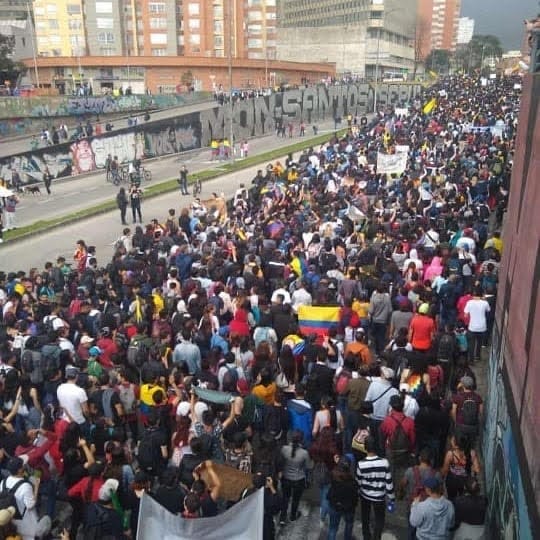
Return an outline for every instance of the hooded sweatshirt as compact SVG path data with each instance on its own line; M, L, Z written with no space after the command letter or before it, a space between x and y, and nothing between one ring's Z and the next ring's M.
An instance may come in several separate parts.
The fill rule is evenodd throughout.
M424 502L415 503L411 506L410 521L411 526L416 527L416 536L417 540L448 540L450 537L450 529L454 524L454 508L452 503L444 497L436 498L428 497Z

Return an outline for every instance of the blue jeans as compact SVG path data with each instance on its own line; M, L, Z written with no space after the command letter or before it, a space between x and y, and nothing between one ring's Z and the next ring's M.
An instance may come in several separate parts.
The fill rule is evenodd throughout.
M354 520L354 510L350 512L340 512L330 507L330 520L328 533L327 540L335 540L337 536L337 531L338 531L341 518L343 517L345 521L344 540L352 540L352 535Z
M320 516L321 520L325 519L329 513L330 509L329 500L328 502L327 496L330 488L330 484L327 484L320 487Z

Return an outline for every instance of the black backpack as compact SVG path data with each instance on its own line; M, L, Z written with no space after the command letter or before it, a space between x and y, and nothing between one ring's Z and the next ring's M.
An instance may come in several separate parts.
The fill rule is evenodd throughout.
M451 335L446 333L441 336L438 344L437 355L437 360L449 362L453 360L455 356L455 352L457 347L457 343L454 335Z
M160 460L160 455L161 450L156 443L156 435L158 432L158 428L149 428L143 435L139 443L138 449L137 460L141 469L145 471L154 471Z
M41 355L42 369L45 379L48 380L54 377L60 368L60 356L61 350L59 346L55 344L47 344L42 347L41 351Z
M34 350L26 349L21 356L21 368L23 373L29 376L32 384L40 384L44 382L44 378L42 362L42 353L38 350Z
M15 497L15 493L20 486L24 483L29 481L22 479L15 483L12 488L7 488L6 479L4 479L0 484L1 487L0 492L0 509L6 509L10 507L14 507L16 511L13 519L19 520L23 518L26 508L21 516L16 501Z
M147 344L145 343L143 338L137 339L133 337L127 349L127 360L129 365L138 369L140 369L144 363L148 360L150 350Z
M463 402L461 410L462 422L464 426L476 428L478 426L479 414L479 406L477 401L472 397L467 396Z

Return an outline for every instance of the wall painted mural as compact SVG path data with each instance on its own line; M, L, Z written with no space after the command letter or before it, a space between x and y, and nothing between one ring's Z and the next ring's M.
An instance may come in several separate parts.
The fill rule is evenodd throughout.
M489 411L484 432L483 452L485 468L486 491L488 498L488 539L493 540L532 540L535 536L532 531L521 471L520 462L516 445L516 432L513 428L507 400L512 398L505 386L504 360L506 349L504 335L495 327L493 335L488 376L488 394L485 410Z
M41 181L44 170L47 166L55 178L75 175L103 168L108 154L117 157L122 164L137 157L141 159L168 155L208 146L213 138L218 139L228 136L230 108L226 105L202 111L151 122L99 136L31 151L0 159L0 177L10 179L12 169L19 171L23 182L29 183ZM346 86L314 87L301 90L291 90L271 96L236 102L233 108L233 129L236 142L243 139L274 133L277 122L315 123L325 119L341 118L349 114L364 115L373 108L373 90L368 84ZM422 87L418 85L380 85L378 100L381 105L400 105L408 102L420 93Z

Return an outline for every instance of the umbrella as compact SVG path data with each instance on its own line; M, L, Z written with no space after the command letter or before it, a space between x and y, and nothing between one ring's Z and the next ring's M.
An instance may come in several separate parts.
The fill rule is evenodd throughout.
M9 189L2 186L0 186L0 197L8 197L13 195L13 191Z

